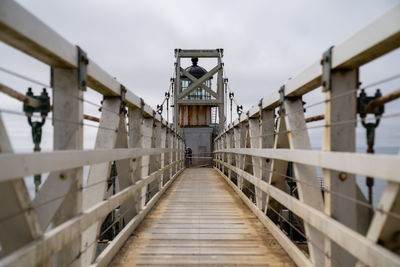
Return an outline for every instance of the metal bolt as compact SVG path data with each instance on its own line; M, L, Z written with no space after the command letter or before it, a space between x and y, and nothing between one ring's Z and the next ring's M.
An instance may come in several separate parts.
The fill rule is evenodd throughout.
M341 181L345 181L347 178L347 174L343 172L339 173L339 178Z
M61 173L59 176L61 180L62 178L62 180L66 179L66 177L65 173Z
M133 158L132 161L135 162L136 160L137 159Z

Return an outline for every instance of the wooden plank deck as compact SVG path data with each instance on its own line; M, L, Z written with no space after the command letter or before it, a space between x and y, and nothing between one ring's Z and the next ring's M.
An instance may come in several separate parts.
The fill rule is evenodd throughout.
M235 193L215 170L207 168L198 168L196 169L186 169L165 194L139 227L133 234L112 261L111 266L217 266L295 266L288 255Z

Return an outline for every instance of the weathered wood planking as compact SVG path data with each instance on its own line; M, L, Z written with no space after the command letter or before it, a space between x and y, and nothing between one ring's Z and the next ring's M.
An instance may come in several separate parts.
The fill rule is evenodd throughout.
M200 168L198 169L187 169L165 194L164 198L146 218L138 229L115 257L110 266L144 266L151 265L161 266L192 265L255 266L295 266L288 255L272 236L263 226L254 214L243 204L241 200L213 169Z

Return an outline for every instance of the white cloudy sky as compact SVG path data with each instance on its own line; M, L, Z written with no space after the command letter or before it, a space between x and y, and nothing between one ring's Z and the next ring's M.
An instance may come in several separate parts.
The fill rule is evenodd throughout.
M309 65L320 58L322 52L332 45L339 44L400 2L395 0L341 0L337 1L317 0L291 1L213 1L209 0L199 1L156 0L144 1L112 0L114 1L82 0L55 1L51 0L18 0L19 3L72 43L81 46L95 62L154 107L161 101L166 90L173 70L175 48L189 49L214 48L224 47L224 58L226 71L232 88L238 100L246 109L258 102L260 98L278 89L289 77L294 77ZM0 66L49 84L49 68L0 42ZM400 58L400 53L398 49L383 58L376 61L361 69L361 81L367 84L398 73ZM3 115L15 148L23 150L31 149L29 130L24 119L17 116ZM381 137L376 145L390 146L399 144L399 119L393 119L382 123ZM39 91L40 87L0 73L1 82L25 92L28 85ZM0 107L21 111L21 104L1 94ZM47 123L42 146L51 150L51 125ZM94 130L86 127L85 137L89 144L93 144ZM389 92L400 84L398 80L383 86L384 92ZM305 100L310 103L322 95L318 90ZM321 143L320 132L316 131L312 143L317 146ZM92 93L87 93L86 98L97 102L101 99ZM387 112L400 112L394 104L388 106ZM85 107L87 113L96 114L94 107ZM362 128L358 127L359 137L363 138ZM212 67L211 63L203 62L206 68ZM318 113L322 109L316 109L313 113Z

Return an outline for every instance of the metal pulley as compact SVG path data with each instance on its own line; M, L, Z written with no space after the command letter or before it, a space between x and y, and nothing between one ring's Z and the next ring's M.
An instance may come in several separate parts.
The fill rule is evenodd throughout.
M238 105L237 108L237 114L240 116L243 112L243 106L242 105Z
M45 88L43 88L42 94L35 96L32 91L32 88L28 88L26 95L27 96L37 100L38 104L37 106L33 106L28 104L23 104L23 110L27 116L28 122L31 127L32 138L34 145L34 152L42 151L40 145L42 137L42 128L45 123L47 115L50 111L50 99L47 92ZM35 192L38 192L39 187L41 183L41 174L34 175ZM34 113L40 113L41 119L40 121L32 121L32 117Z
M163 111L163 105L157 105L157 113L161 115Z
M374 154L374 149L375 131L378 126L380 122L381 117L384 112L384 105L370 105L374 100L380 98L382 95L378 88L374 96L367 96L364 89L362 89L357 100L357 112L361 118L361 122L363 126L366 130L367 149L367 153ZM372 200L373 197L372 188L374 184L374 177L366 177L366 184L368 188L369 202L371 204L373 203ZM368 114L374 114L375 118L375 122L366 123L366 118Z

